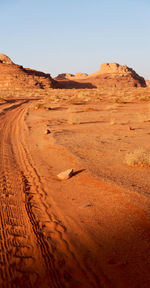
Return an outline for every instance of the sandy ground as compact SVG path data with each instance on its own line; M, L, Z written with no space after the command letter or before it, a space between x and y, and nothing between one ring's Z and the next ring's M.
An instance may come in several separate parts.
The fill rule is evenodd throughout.
M150 185L149 174L150 168L142 167L130 167L126 164L125 157L127 153L139 147L143 147L150 152L149 143L150 135L149 124L150 117L149 103L138 103L116 104L105 101L101 103L90 103L71 105L63 103L48 105L47 109L35 109L35 101L31 99L17 100L13 103L1 105L0 110L0 135L1 139L0 152L0 221L1 225L0 230L0 287L86 287L140 287L150 287L150 214L149 210L150 204L149 191ZM72 167L75 172L72 178L65 181L57 180L57 174ZM46 129L50 130L51 134L45 134Z

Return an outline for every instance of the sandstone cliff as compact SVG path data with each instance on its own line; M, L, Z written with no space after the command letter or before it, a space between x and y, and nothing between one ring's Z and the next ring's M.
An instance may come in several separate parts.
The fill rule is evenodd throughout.
M0 88L3 89L11 89L38 88L52 88L56 85L55 81L51 78L50 74L48 74L34 70L26 68L23 68L22 66L14 64L9 57L3 54L0 54Z

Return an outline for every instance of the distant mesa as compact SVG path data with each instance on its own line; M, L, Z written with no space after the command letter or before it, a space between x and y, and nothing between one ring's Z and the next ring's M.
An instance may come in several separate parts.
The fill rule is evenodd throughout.
M110 73L113 74L120 74L121 76L133 73L133 72L135 73L133 69L130 68L126 65L120 65L117 63L102 63L99 71L100 74Z
M69 73L60 73L62 74L58 74L58 76L54 78L57 80L58 78L58 80L71 79L69 78L74 77L74 75Z
M59 88L78 88L82 87L87 88L92 87L90 88L111 87L125 88L128 87L146 87L146 83L144 78L140 76L131 68L130 68L126 65L121 65L117 63L102 63L99 71L89 75L85 73L76 73L75 75L68 73L59 74L55 79L58 81Z
M139 75L131 68L130 68L126 65L121 65L117 63L102 63L99 71L90 75L90 76L94 76L102 74L110 74L114 76L118 75L121 76L125 76L130 75L134 76L137 75L135 76Z
M131 68L130 68L126 65L120 65L117 63L102 63L99 71L88 76L88 81L90 81L90 82L98 87L100 86L115 87L146 87L146 83L144 78L140 76Z
M47 74L42 72L27 68L24 68L20 65L14 64L11 59L7 56L3 54L0 54L0 89L6 89L10 90L17 89L25 89L32 88L30 89L39 88L43 89L48 88L55 88L56 86L56 82L51 78L50 74Z
M55 79L58 80L56 79L61 80L68 79L73 80L80 79L84 79L89 75L86 73L78 73L80 72L76 73L75 75L70 73L63 73L58 75Z

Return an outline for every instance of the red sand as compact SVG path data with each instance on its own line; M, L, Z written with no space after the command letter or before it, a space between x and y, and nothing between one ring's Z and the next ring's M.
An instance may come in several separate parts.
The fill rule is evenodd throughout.
M1 196L0 200L1 214L1 268L0 287L7 287L119 287L150 287L150 216L149 209L150 205L149 192L149 168L128 167L124 161L125 154L138 146L144 146L148 149L149 141L149 123L139 120L147 104L130 104L117 106L116 110L111 108L109 103L77 105L73 106L74 112L70 112L70 106L61 104L51 106L51 110L34 110L33 100L18 100L13 104L6 104L1 106L0 131L1 142L0 151L0 174ZM76 173L68 180L60 182L57 178L57 174L72 167ZM52 132L47 135L43 134L47 128ZM127 127L130 125L135 129L130 131ZM135 111L142 112L138 116ZM71 125L71 121L76 124Z

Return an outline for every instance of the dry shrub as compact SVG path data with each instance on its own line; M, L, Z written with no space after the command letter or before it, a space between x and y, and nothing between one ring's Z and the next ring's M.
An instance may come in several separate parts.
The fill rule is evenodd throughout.
M7 101L6 97L2 97L4 96L0 97L0 103L6 103Z
M150 166L150 153L143 148L139 148L133 151L128 153L125 158L126 164L130 166L148 167Z
M36 103L34 107L36 110L41 109L45 108L44 107L44 103L39 101L39 102Z
M127 103L124 101L125 100L118 97L116 97L113 99L114 103L123 104Z

